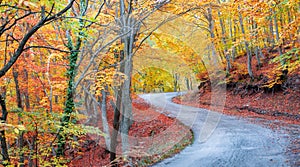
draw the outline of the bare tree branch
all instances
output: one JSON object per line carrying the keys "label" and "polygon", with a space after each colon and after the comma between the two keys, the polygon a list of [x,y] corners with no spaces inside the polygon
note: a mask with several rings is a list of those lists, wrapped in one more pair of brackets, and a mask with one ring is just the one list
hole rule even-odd
{"label": "bare tree branch", "polygon": [[50,46],[29,46],[23,49],[23,51],[25,51],[32,48],[37,48],[48,49],[57,51],[65,53],[70,53],[72,52],[60,49]]}

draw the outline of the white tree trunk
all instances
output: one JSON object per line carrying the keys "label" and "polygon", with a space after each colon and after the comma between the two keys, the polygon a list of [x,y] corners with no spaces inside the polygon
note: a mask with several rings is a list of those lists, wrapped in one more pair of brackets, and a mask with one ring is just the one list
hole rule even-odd
{"label": "white tree trunk", "polygon": [[104,138],[105,138],[105,142],[107,150],[110,150],[111,146],[110,148],[110,138],[111,140],[110,134],[109,127],[107,119],[106,100],[106,92],[107,91],[103,90],[100,92],[102,93],[101,110],[102,123],[103,127],[103,132],[106,134]]}

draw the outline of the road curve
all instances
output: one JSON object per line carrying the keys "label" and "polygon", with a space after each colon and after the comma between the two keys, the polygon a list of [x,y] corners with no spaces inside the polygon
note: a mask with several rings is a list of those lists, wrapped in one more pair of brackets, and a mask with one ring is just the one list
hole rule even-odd
{"label": "road curve", "polygon": [[167,166],[174,167],[218,167],[222,166],[235,167],[251,166],[255,167],[278,166],[291,166],[288,155],[286,154],[288,146],[290,143],[286,135],[259,125],[253,124],[246,120],[224,115],[219,113],[210,111],[203,109],[180,105],[171,102],[172,98],[178,95],[178,93],[162,93],[160,94],[149,94],[141,95],[142,98],[148,101],[151,105],[156,106],[162,109],[162,113],[172,117],[175,117],[193,130],[195,137],[195,142],[173,157],[166,159],[152,166],[161,167]]}

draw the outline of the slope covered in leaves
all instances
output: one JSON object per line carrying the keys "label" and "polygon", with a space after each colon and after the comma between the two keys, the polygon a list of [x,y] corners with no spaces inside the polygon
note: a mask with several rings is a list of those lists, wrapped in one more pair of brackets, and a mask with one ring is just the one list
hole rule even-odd
{"label": "slope covered in leaves", "polygon": [[[227,91],[226,94],[226,102],[224,108],[224,110],[220,111],[226,114],[235,115],[245,117],[260,117],[275,120],[283,120],[290,123],[300,124],[300,70],[299,61],[298,63],[294,60],[290,61],[291,64],[295,62],[295,69],[288,72],[287,79],[283,82],[279,80],[278,72],[280,68],[279,62],[274,61],[274,59],[277,55],[276,51],[266,49],[262,51],[266,57],[262,61],[261,67],[259,69],[256,61],[253,62],[253,66],[258,68],[253,68],[253,72],[255,76],[260,76],[251,81],[248,75],[243,73],[243,71],[247,74],[245,62],[247,57],[243,55],[236,59],[231,70],[231,75],[226,78]],[[173,101],[177,103],[199,107],[208,109],[211,104],[211,87],[210,82],[205,82],[205,84],[199,86],[199,91],[191,92],[184,96],[174,98]],[[288,53],[292,51],[287,45],[286,52]]]}

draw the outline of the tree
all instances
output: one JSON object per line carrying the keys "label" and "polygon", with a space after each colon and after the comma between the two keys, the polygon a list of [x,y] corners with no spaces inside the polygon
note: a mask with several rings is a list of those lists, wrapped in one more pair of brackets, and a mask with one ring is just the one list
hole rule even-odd
{"label": "tree", "polygon": [[[1,2],[1,7],[5,9],[6,8],[11,10],[7,10],[10,11],[7,15],[6,17],[4,14],[3,20],[5,20],[1,26],[0,36],[2,36],[6,34],[8,35],[11,30],[13,30],[14,26],[16,26],[18,22],[22,21],[23,19],[27,17],[32,16],[37,13],[40,13],[40,20],[35,24],[32,27],[29,31],[24,34],[21,40],[17,40],[18,44],[16,50],[12,55],[8,62],[6,62],[4,66],[0,69],[0,77],[3,77],[7,72],[14,64],[20,56],[24,51],[26,49],[25,46],[29,39],[43,26],[48,24],[54,20],[59,18],[61,16],[71,8],[75,0],[71,0],[69,4],[63,9],[56,13],[54,13],[55,5],[54,3],[51,8],[47,12],[45,6],[41,6],[40,11],[37,11],[33,12],[30,8],[28,9],[24,9],[17,6],[13,6],[12,7],[10,3]],[[16,9],[18,11],[23,11],[25,14],[17,18],[16,18],[12,16]],[[15,41],[14,37],[12,35],[11,39],[5,39],[7,44],[10,40]]]}
{"label": "tree", "polygon": [[[6,73],[10,70],[19,58],[24,51],[28,50],[31,46],[26,46],[31,37],[42,27],[52,22],[60,17],[72,7],[74,0],[72,0],[66,5],[61,9],[57,8],[55,4],[48,6],[44,5],[38,6],[34,3],[25,1],[19,1],[19,4],[9,1],[0,1],[1,13],[1,22],[0,31],[1,45],[7,48],[1,54],[4,59],[2,59],[4,65],[0,68],[0,78],[4,77]],[[4,130],[1,130],[1,143],[3,158],[4,165],[10,164],[10,160],[7,149],[6,143],[5,134]],[[24,34],[14,34],[16,30],[18,30],[19,25],[27,20],[28,18],[36,20],[36,23],[31,24],[29,30],[24,32],[18,32]],[[5,103],[5,94],[1,96],[2,120],[5,124],[7,117],[7,109]],[[17,76],[19,76],[15,70],[14,75],[16,86],[17,92],[19,92]],[[20,99],[20,94],[18,93],[18,107],[22,107]],[[21,158],[21,164],[23,161]]]}
{"label": "tree", "polygon": [[[165,0],[155,2],[151,1],[144,2],[136,1],[131,0],[129,1],[120,0],[119,3],[115,3],[115,20],[119,27],[118,34],[127,34],[121,37],[121,43],[124,47],[124,49],[120,51],[120,64],[119,71],[125,74],[126,78],[122,86],[121,90],[116,93],[116,97],[117,101],[115,105],[115,112],[114,123],[115,131],[118,132],[119,124],[119,112],[122,108],[122,114],[120,128],[121,135],[122,141],[122,149],[123,155],[126,159],[129,153],[130,147],[128,144],[128,133],[130,126],[132,122],[132,113],[131,94],[130,90],[131,86],[133,58],[137,51],[149,36],[156,30],[164,24],[169,21],[179,17],[190,10],[184,11],[172,17],[161,20],[153,26],[150,24],[150,28],[146,27],[142,27],[144,21],[145,23],[148,17],[157,11],[161,9],[171,1]],[[112,140],[111,147],[116,147],[116,134],[112,134]],[[111,153],[111,160],[113,160],[115,156],[115,153]],[[145,37],[139,37],[141,33],[146,34]],[[111,150],[115,150],[115,148],[111,148]],[[144,28],[143,32],[140,31]]]}
{"label": "tree", "polygon": [[[78,9],[73,8],[72,12],[75,17],[74,18],[78,22],[78,26],[72,27],[67,26],[66,32],[66,36],[67,40],[66,46],[69,50],[70,54],[68,58],[69,63],[67,71],[68,84],[64,112],[64,116],[62,119],[62,129],[68,127],[68,123],[75,120],[71,120],[71,116],[75,111],[75,102],[74,102],[76,95],[76,88],[83,78],[82,76],[87,72],[91,65],[90,63],[81,75],[80,79],[76,82],[75,78],[77,75],[78,69],[83,57],[84,53],[80,55],[80,51],[82,48],[83,43],[85,43],[88,38],[88,28],[97,23],[95,21],[101,13],[103,7],[106,2],[105,0],[101,3],[95,15],[88,16],[88,8],[97,6],[95,3],[90,4],[90,1],[80,0],[78,7]],[[65,144],[66,134],[58,134],[58,144],[57,155],[60,156],[64,155],[64,150]],[[97,111],[97,102],[93,96],[92,98],[94,106],[94,110]],[[103,116],[105,118],[105,106],[101,105]],[[108,136],[109,132],[107,126],[107,120],[104,126]],[[93,56],[90,62],[92,63],[94,58]],[[106,137],[106,143],[109,143],[108,139]],[[106,94],[103,94],[103,97],[106,98]],[[99,49],[102,51],[105,47]],[[71,23],[67,25],[72,25]]]}

